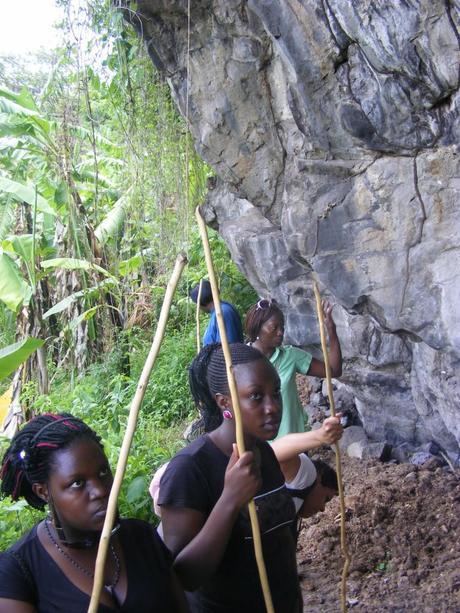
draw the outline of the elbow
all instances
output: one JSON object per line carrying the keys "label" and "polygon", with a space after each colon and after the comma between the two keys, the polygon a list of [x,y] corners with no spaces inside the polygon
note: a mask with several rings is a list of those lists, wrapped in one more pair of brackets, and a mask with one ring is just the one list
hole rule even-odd
{"label": "elbow", "polygon": [[331,368],[331,373],[333,378],[340,378],[342,374],[342,364],[340,361],[340,363]]}
{"label": "elbow", "polygon": [[182,588],[186,591],[191,592],[195,591],[203,582],[193,573],[187,565],[176,559],[173,566],[174,570]]}

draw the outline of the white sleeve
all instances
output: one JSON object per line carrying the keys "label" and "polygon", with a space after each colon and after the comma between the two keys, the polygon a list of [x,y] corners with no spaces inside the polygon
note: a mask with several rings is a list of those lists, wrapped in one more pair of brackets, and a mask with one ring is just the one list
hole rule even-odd
{"label": "white sleeve", "polygon": [[310,458],[306,454],[302,453],[299,456],[300,462],[300,466],[298,471],[295,477],[290,482],[286,482],[286,487],[292,489],[304,489],[311,486],[315,481],[317,477],[317,472],[314,464]]}

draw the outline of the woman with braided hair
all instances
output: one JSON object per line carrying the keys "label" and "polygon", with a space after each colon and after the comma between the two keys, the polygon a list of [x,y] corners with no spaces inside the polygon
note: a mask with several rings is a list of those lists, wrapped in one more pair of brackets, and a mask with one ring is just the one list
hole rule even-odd
{"label": "woman with braided hair", "polygon": [[[105,517],[113,478],[99,436],[82,421],[68,414],[54,414],[48,413],[32,419],[14,437],[4,456],[0,473],[2,493],[16,500],[23,497],[32,507],[39,509],[49,508],[49,515],[0,557],[0,613],[24,613],[60,611],[75,613],[87,610],[92,589],[97,549]],[[104,587],[101,593],[99,611],[120,611],[134,613],[188,611],[185,599],[171,568],[169,554],[153,528],[147,523],[136,520],[119,520],[111,538],[104,576]]]}
{"label": "woman with braided hair", "polygon": [[296,518],[294,503],[284,484],[285,479],[268,441],[276,437],[282,413],[279,378],[273,366],[257,349],[235,342],[230,348],[241,412],[246,451],[240,458],[236,451],[235,419],[228,385],[224,355],[220,345],[206,345],[192,363],[189,373],[192,394],[204,418],[206,433],[178,453],[169,463],[161,479],[158,502],[161,512],[164,540],[175,558],[175,569],[184,588],[190,592],[187,596],[192,612],[233,613],[257,613],[266,611],[256,564],[247,504],[254,497],[259,520],[264,557],[275,610],[279,613],[300,613],[302,606],[296,564],[295,522]]}

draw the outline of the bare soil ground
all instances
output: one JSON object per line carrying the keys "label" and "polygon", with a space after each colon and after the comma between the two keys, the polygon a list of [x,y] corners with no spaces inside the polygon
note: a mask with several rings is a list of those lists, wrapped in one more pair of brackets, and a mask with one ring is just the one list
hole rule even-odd
{"label": "bare soil ground", "polygon": [[[347,517],[346,526],[349,551],[352,558],[348,581],[348,607],[354,611],[423,612],[460,612],[460,470],[455,475],[451,470],[434,465],[419,468],[408,464],[383,464],[375,460],[363,461],[346,457],[343,459],[343,474],[346,496]],[[340,551],[339,503],[337,497],[327,505],[325,512],[305,520],[298,540],[298,557],[305,611],[328,612],[340,611],[339,588],[343,563]],[[335,455],[328,451],[330,465],[335,463]]]}
{"label": "bare soil ground", "polygon": [[[408,464],[384,464],[376,460],[359,460],[342,456],[343,479],[345,488],[347,542],[351,559],[347,588],[347,605],[350,610],[358,612],[375,612],[460,613],[460,469],[454,473],[449,467],[440,467],[436,462],[419,467]],[[343,564],[340,548],[340,535],[339,502],[337,497],[327,505],[325,512],[303,521],[298,543],[298,558],[305,612],[333,613],[340,612],[340,581]],[[299,394],[303,403],[308,402],[309,388],[306,378],[298,377]],[[318,457],[335,466],[335,454],[330,450],[319,450]]]}

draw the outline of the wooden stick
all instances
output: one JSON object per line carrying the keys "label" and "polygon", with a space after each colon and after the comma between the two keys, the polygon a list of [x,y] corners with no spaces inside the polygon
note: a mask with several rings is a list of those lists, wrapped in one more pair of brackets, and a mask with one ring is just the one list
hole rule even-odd
{"label": "wooden stick", "polygon": [[107,552],[117,508],[117,501],[126,467],[128,457],[135,431],[139,412],[145,393],[150,375],[160,348],[164,335],[174,293],[187,260],[185,254],[178,254],[173,272],[167,286],[161,311],[152,345],[143,368],[135,394],[131,404],[128,421],[108,502],[108,506],[97,554],[93,587],[88,613],[96,613],[98,609],[100,594],[103,582]]}
{"label": "wooden stick", "polygon": [[202,285],[203,279],[201,279],[199,285],[197,301],[196,306],[196,338],[197,350],[197,354],[199,353],[201,348],[200,327],[200,313],[201,299]]}
{"label": "wooden stick", "polygon": [[[219,331],[226,364],[226,369],[236,426],[236,440],[239,457],[245,452],[243,429],[238,395],[233,370],[230,351],[223,318],[217,283],[213,265],[206,225],[197,206],[195,213],[204,249],[206,263],[213,296],[213,301],[216,313]],[[260,530],[254,500],[251,500],[248,504],[256,560],[267,613],[274,613],[272,599],[262,549]]]}
{"label": "wooden stick", "polygon": [[[340,452],[339,445],[335,442],[336,466],[341,516],[341,548],[344,559],[344,563],[341,581],[341,605],[342,613],[346,613],[347,609],[346,596],[346,584],[350,562],[346,539],[345,526],[345,505]],[[321,299],[316,282],[314,282],[313,286],[316,302],[316,306],[320,332],[321,343],[325,366],[326,374],[328,396],[332,416],[336,415],[331,377],[331,373],[324,326],[323,311],[321,303]]]}

